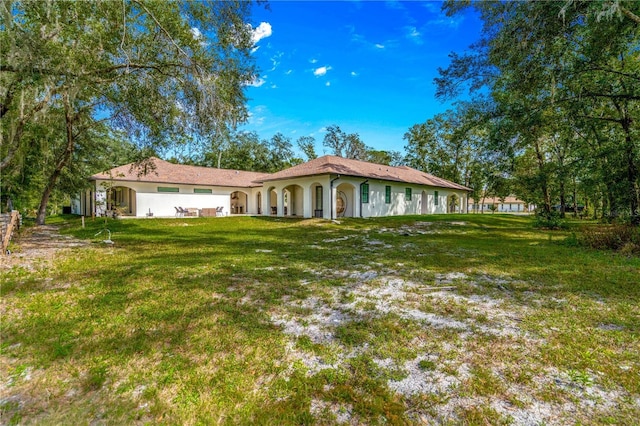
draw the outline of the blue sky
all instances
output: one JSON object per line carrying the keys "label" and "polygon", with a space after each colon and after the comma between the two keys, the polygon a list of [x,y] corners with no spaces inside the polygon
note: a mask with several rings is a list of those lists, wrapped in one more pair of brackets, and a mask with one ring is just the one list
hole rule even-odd
{"label": "blue sky", "polygon": [[420,123],[451,106],[435,99],[434,79],[437,75],[437,68],[448,66],[448,53],[465,51],[478,37],[480,32],[480,20],[470,13],[450,18],[440,12],[441,2],[349,1],[272,1],[268,11],[258,5],[253,12],[255,48],[253,54],[260,69],[260,76],[248,89],[250,120],[241,130],[255,131],[265,140],[280,132],[295,142],[300,136],[313,136],[316,140],[316,152],[320,155],[329,153],[322,145],[325,127],[336,124],[347,133],[358,133],[365,144],[376,149],[404,151],[403,135],[412,125]]}

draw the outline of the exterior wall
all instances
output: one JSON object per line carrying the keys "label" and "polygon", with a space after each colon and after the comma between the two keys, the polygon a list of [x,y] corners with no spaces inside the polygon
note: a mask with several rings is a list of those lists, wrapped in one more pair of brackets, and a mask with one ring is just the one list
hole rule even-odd
{"label": "exterior wall", "polygon": [[330,207],[331,203],[329,187],[330,185],[329,175],[324,176],[315,176],[290,179],[279,181],[273,181],[265,182],[263,186],[260,190],[265,194],[269,194],[273,190],[276,195],[271,197],[265,196],[262,197],[262,210],[264,215],[271,215],[272,206],[276,206],[276,216],[285,216],[284,207],[284,189],[288,190],[287,211],[286,216],[293,216],[309,218],[314,217],[316,204],[315,203],[315,187],[319,185],[323,186],[322,203],[322,217],[327,219],[330,218]]}
{"label": "exterior wall", "polygon": [[[245,188],[137,182],[117,182],[117,186],[132,189],[135,193],[135,216],[144,217],[150,212],[156,217],[173,217],[176,213],[175,207],[190,208],[212,208],[223,207],[224,214],[239,213],[239,208],[232,209],[233,205],[242,205],[244,214],[271,216],[274,206],[276,216],[291,216],[308,218],[319,217],[326,219],[344,217],[379,217],[397,215],[442,214],[448,213],[448,201],[450,196],[455,194],[459,200],[456,212],[466,213],[467,192],[419,185],[352,177],[340,177],[325,175],[266,182],[262,187]],[[96,214],[101,215],[105,213],[105,205],[106,193],[102,185],[105,181],[96,181],[97,191],[84,193],[80,198],[79,205],[74,202],[74,209],[89,215],[91,207],[95,206]],[[361,185],[366,182],[369,186],[369,203],[362,203]],[[343,212],[337,212],[338,203],[336,198],[339,194],[345,197],[346,204]],[[385,186],[391,186],[391,203],[385,203]],[[158,192],[158,187],[167,187],[178,188],[179,192]],[[322,202],[316,202],[317,186],[322,188]],[[211,194],[194,193],[195,188],[211,190]],[[406,188],[411,188],[411,199],[406,198]],[[239,197],[232,200],[230,195],[236,191]],[[438,192],[438,205],[435,204],[435,192]],[[287,201],[285,206],[285,193]]]}
{"label": "exterior wall", "polygon": [[[223,207],[223,212],[228,215],[231,211],[231,193],[239,191],[247,195],[246,212],[257,212],[257,207],[255,201],[255,193],[258,188],[241,188],[200,185],[187,185],[140,182],[117,182],[116,186],[131,188],[136,191],[136,217],[144,217],[150,212],[156,217],[171,217],[176,215],[175,207],[192,208],[212,208]],[[104,214],[104,202],[106,193],[101,184],[106,181],[96,181],[96,215]],[[179,192],[158,192],[158,187],[166,187],[179,188]],[[194,193],[194,188],[203,189],[209,189],[213,192],[209,194]]]}
{"label": "exterior wall", "polygon": [[[382,181],[369,181],[369,203],[362,203],[362,213],[363,217],[377,217],[397,215],[442,214],[449,212],[447,202],[450,195],[456,195],[459,200],[459,204],[456,210],[461,213],[466,212],[466,202],[467,196],[465,191],[457,191],[412,184],[401,183]],[[385,186],[391,186],[391,202],[386,204],[385,195]],[[411,188],[411,200],[408,200],[406,196],[406,188]],[[438,205],[435,204],[435,192],[438,191]],[[426,200],[422,197],[426,196]]]}
{"label": "exterior wall", "polygon": [[[529,205],[528,208],[525,208],[525,204],[521,202],[514,202],[510,203],[495,203],[496,207],[496,212],[511,213],[519,213],[530,212],[535,209],[535,205]],[[483,204],[473,204],[473,203],[469,205],[469,211],[474,212],[492,212],[491,207],[494,203],[485,203]]]}

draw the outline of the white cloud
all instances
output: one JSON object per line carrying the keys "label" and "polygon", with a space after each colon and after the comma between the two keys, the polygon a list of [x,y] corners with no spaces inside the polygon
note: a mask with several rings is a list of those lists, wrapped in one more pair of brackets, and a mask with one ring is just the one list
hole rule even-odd
{"label": "white cloud", "polygon": [[272,29],[271,25],[267,22],[261,22],[256,28],[252,29],[252,40],[254,44],[261,40],[261,39],[266,38],[272,35]]}
{"label": "white cloud", "polygon": [[354,71],[353,71],[349,74],[353,77],[359,76],[357,75],[359,74]]}
{"label": "white cloud", "polygon": [[329,87],[331,85],[330,81],[327,81],[325,84],[325,86]]}
{"label": "white cloud", "polygon": [[279,66],[281,61],[280,61],[284,54],[283,52],[278,52],[276,55],[271,58],[270,59],[273,65],[273,67],[268,71],[275,71],[278,66]]}
{"label": "white cloud", "polygon": [[381,44],[375,44],[375,47],[379,49],[384,49],[385,46]]}
{"label": "white cloud", "polygon": [[314,71],[314,75],[317,76],[322,76],[326,75],[328,71],[332,69],[332,67],[330,66],[322,66],[324,67],[320,67],[315,70]]}
{"label": "white cloud", "polygon": [[456,15],[452,17],[449,17],[441,13],[438,18],[427,21],[427,22],[424,28],[431,28],[435,31],[441,31],[442,28],[449,29],[457,29],[464,21],[465,17],[462,15]]}
{"label": "white cloud", "polygon": [[410,26],[406,26],[405,29],[406,37],[418,44],[422,44],[422,39],[421,34],[417,29],[416,27]]}
{"label": "white cloud", "polygon": [[440,14],[441,12],[441,3],[437,2],[425,2],[420,4],[430,12],[434,14]]}
{"label": "white cloud", "polygon": [[256,77],[253,81],[250,82],[246,85],[253,87],[259,87],[265,84],[266,80],[264,78],[260,77]]}
{"label": "white cloud", "polygon": [[314,64],[318,62],[318,60],[317,59],[313,58],[308,61],[312,64]]}
{"label": "white cloud", "polygon": [[285,74],[285,75],[289,75],[293,73],[293,71],[294,70],[290,69],[286,71]]}
{"label": "white cloud", "polygon": [[195,27],[193,27],[192,29],[191,27],[191,32],[195,40],[201,40],[203,37],[203,35],[199,29]]}

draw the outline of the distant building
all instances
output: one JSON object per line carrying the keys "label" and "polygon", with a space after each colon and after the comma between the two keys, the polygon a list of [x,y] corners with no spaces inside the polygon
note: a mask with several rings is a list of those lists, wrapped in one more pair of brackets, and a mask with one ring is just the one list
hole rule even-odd
{"label": "distant building", "polygon": [[526,213],[533,212],[536,207],[534,204],[528,204],[521,200],[513,196],[509,196],[502,199],[495,197],[489,197],[482,199],[481,197],[477,202],[472,198],[469,199],[469,212],[481,213],[484,212],[515,213]]}

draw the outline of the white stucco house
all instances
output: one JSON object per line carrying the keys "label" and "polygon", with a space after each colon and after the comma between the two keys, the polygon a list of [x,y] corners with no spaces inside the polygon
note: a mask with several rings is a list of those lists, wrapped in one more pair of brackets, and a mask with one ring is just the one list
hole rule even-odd
{"label": "white stucco house", "polygon": [[92,189],[80,195],[72,204],[72,213],[88,216],[107,214],[116,209],[120,215],[140,217],[174,217],[181,208],[202,216],[215,215],[216,209],[224,215],[239,214],[285,216],[306,218],[373,217],[415,214],[429,214],[467,211],[468,188],[463,186],[405,166],[395,167],[342,158],[335,156],[324,156],[272,174],[173,164],[157,158],[151,159],[155,167],[144,175],[132,163],[92,176]]}
{"label": "white stucco house", "polygon": [[469,211],[479,213],[488,212],[509,213],[527,213],[534,212],[536,207],[534,204],[529,204],[522,200],[521,200],[514,196],[508,196],[503,198],[493,197],[488,197],[481,199],[475,200],[472,198],[469,199]]}

